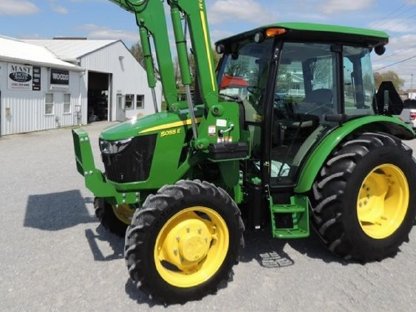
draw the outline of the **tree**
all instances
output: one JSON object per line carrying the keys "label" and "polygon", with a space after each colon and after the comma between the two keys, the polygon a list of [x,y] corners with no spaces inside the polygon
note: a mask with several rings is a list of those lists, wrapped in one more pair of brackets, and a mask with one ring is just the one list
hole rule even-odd
{"label": "tree", "polygon": [[363,83],[365,91],[366,90],[372,90],[373,88],[373,82],[371,76],[371,74],[369,73],[365,73],[363,79]]}
{"label": "tree", "polygon": [[[196,63],[195,58],[192,52],[188,54],[189,65],[192,78],[195,79],[196,69]],[[180,68],[178,58],[176,57],[174,66],[175,70],[175,79],[178,84],[180,84],[181,78]],[[219,62],[221,56],[216,52],[214,48],[212,48],[213,59],[214,63],[213,65],[216,70],[216,68]]]}
{"label": "tree", "polygon": [[374,75],[374,77],[377,90],[383,81],[392,81],[393,84],[397,91],[400,91],[403,86],[405,81],[399,77],[399,76],[396,72],[392,71],[382,72],[384,73],[376,72]]}
{"label": "tree", "polygon": [[137,61],[144,67],[144,57],[142,48],[139,42],[137,42],[137,43],[131,46],[130,51]]}
{"label": "tree", "polygon": [[[145,67],[143,51],[141,46],[139,42],[137,42],[137,43],[131,46],[130,51],[137,61],[144,67]],[[191,52],[188,56],[191,75],[194,78],[196,68],[196,64],[194,56]],[[178,62],[178,58],[176,58],[174,63],[175,77],[177,84],[180,84],[181,77],[180,70]],[[214,48],[212,48],[212,52],[214,57],[214,67],[216,68],[218,64],[220,59],[220,55],[217,54]],[[158,71],[156,67],[156,74],[158,74]]]}

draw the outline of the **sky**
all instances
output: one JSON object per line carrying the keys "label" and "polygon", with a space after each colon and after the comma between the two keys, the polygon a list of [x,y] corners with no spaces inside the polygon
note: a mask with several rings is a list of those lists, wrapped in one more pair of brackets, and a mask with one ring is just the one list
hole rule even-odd
{"label": "sky", "polygon": [[[405,88],[416,87],[416,0],[311,0],[307,1],[295,0],[206,0],[211,36],[213,41],[269,23],[292,21],[342,25],[377,29],[386,31],[390,36],[390,42],[384,56],[373,56],[373,69],[383,71],[392,70],[398,73],[405,82]],[[128,48],[138,40],[138,34],[134,16],[120,8],[109,0],[0,0],[0,35],[21,39],[45,39],[65,36],[74,37],[86,37],[90,39],[122,39]]]}

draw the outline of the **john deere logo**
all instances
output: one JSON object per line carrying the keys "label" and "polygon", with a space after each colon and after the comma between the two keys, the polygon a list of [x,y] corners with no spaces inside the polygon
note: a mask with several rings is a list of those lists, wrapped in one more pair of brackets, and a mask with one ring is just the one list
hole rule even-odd
{"label": "john deere logo", "polygon": [[18,72],[13,72],[9,74],[9,78],[16,82],[21,82],[19,83],[27,82],[31,81],[32,78],[30,74],[25,72],[20,72],[20,71]]}

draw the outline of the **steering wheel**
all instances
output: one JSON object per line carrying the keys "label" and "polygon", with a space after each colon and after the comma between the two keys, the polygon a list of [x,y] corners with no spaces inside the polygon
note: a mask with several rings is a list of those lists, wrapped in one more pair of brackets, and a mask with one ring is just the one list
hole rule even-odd
{"label": "steering wheel", "polygon": [[259,87],[257,86],[247,86],[246,88],[249,93],[256,95],[258,94]]}
{"label": "steering wheel", "polygon": [[291,120],[295,119],[295,115],[294,108],[292,101],[282,98],[277,95],[276,95],[274,99],[274,107],[275,115],[278,119]]}

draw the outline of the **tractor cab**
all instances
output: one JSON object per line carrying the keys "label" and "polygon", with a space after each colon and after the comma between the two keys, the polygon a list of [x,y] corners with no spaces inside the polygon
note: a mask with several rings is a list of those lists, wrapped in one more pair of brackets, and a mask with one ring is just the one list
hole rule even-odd
{"label": "tractor cab", "polygon": [[375,88],[370,55],[375,48],[379,51],[388,41],[386,34],[378,31],[362,30],[358,36],[358,29],[311,24],[301,24],[287,23],[266,27],[232,37],[217,43],[217,51],[223,53],[218,73],[219,94],[238,98],[241,103],[245,129],[250,132],[252,154],[254,158],[254,169],[267,170],[265,181],[272,187],[296,185],[299,171],[308,152],[319,142],[321,138],[347,120],[376,113],[375,100]]}

